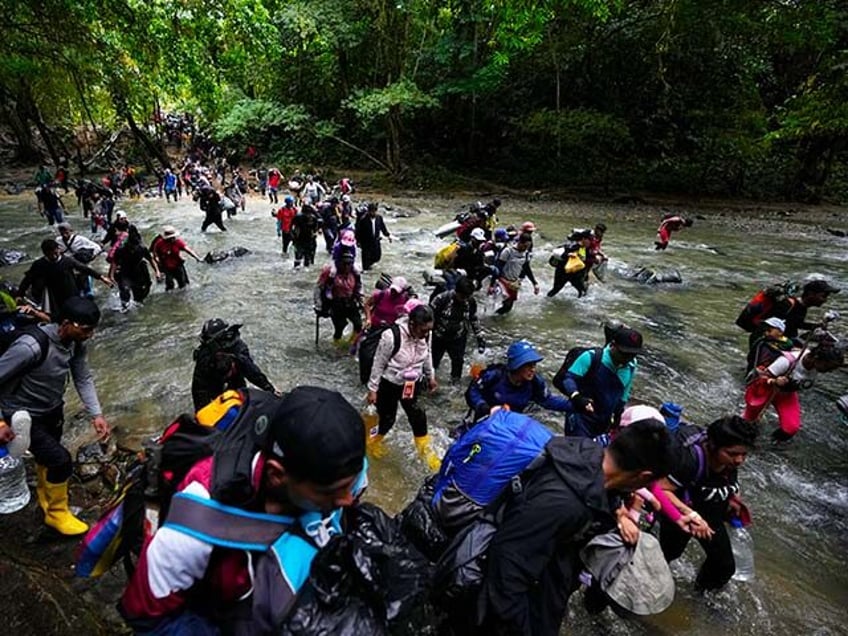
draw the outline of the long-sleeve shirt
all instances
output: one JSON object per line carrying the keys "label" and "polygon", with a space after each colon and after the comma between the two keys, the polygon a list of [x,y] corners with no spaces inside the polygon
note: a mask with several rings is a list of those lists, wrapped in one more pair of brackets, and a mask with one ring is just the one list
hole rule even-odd
{"label": "long-sleeve shirt", "polygon": [[31,335],[20,335],[0,358],[0,408],[7,413],[25,409],[35,415],[45,415],[62,405],[69,372],[81,400],[90,416],[96,416],[102,413],[91,372],[87,362],[85,343],[64,343],[59,339],[59,325],[52,324],[38,326],[48,337],[50,346],[43,364],[35,366],[41,352],[38,341]]}
{"label": "long-sleeve shirt", "polygon": [[43,304],[49,304],[49,312],[57,311],[67,299],[80,293],[73,273],[79,273],[97,278],[101,276],[98,271],[78,261],[72,257],[65,254],[60,256],[58,260],[52,261],[44,257],[37,259],[25,274],[19,286],[19,295],[24,297],[31,288],[35,299]]}
{"label": "long-sleeve shirt", "polygon": [[531,255],[529,250],[523,252],[512,246],[507,246],[501,252],[497,260],[497,267],[499,275],[505,279],[514,282],[526,277],[535,286],[537,282],[531,268],[530,263]]}
{"label": "long-sleeve shirt", "polygon": [[396,385],[403,385],[406,381],[418,379],[422,376],[433,377],[433,366],[429,338],[423,339],[413,338],[409,330],[408,318],[403,318],[397,321],[400,338],[400,345],[397,352],[393,357],[392,352],[394,348],[394,337],[393,329],[389,328],[384,331],[376,350],[371,373],[368,383],[368,390],[377,392],[381,377]]}
{"label": "long-sleeve shirt", "polygon": [[482,337],[482,332],[477,314],[477,301],[472,297],[464,301],[457,300],[455,290],[448,290],[437,295],[430,304],[434,312],[434,320],[433,337],[445,340],[454,340],[466,336],[469,325],[475,337]]}
{"label": "long-sleeve shirt", "polygon": [[512,411],[522,413],[532,402],[552,411],[571,412],[571,405],[569,400],[561,396],[553,395],[544,380],[537,374],[528,382],[513,384],[509,378],[509,373],[503,365],[494,365],[487,368],[469,387],[466,393],[466,401],[479,417],[487,414],[492,407],[507,404]]}

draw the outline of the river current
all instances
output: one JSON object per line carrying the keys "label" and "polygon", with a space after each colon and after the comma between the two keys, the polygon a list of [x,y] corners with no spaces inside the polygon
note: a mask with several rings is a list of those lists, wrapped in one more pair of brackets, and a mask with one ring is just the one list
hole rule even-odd
{"label": "river current", "polygon": [[[817,272],[844,288],[848,287],[848,239],[823,235],[813,225],[787,222],[739,224],[713,212],[673,238],[667,253],[654,252],[653,241],[661,210],[617,208],[611,205],[534,202],[504,198],[501,223],[536,222],[533,267],[543,292],[536,297],[526,282],[511,315],[496,318],[485,298],[478,299],[491,361],[501,359],[508,344],[521,336],[533,341],[545,357],[538,370],[550,381],[570,346],[602,343],[601,321],[615,317],[643,332],[646,348],[634,386],[634,397],[652,404],[671,399],[684,405],[687,418],[704,426],[721,415],[741,412],[746,335],[732,323],[745,301],[764,285]],[[104,316],[91,347],[90,360],[106,415],[126,444],[136,445],[191,407],[192,354],[202,322],[215,316],[239,324],[254,357],[279,389],[311,383],[340,390],[359,408],[364,404],[354,359],[332,345],[330,321],[322,321],[317,349],[311,291],[326,256],[319,238],[318,266],[294,272],[291,255],[283,259],[269,204],[252,196],[245,212],[227,223],[230,232],[200,232],[202,214],[188,197],[171,204],[157,198],[118,202],[149,242],[163,224],[173,224],[201,257],[209,250],[245,246],[251,254],[213,265],[188,261],[190,287],[170,294],[158,284],[143,306],[122,314],[116,292],[94,283]],[[789,449],[773,450],[763,434],[763,443],[740,471],[741,493],[753,512],[757,578],[750,583],[731,582],[724,590],[704,597],[694,592],[692,581],[703,556],[695,541],[673,568],[677,583],[676,602],[662,615],[629,622],[605,614],[595,620],[586,615],[576,594],[569,611],[569,634],[848,634],[848,569],[846,565],[848,522],[848,430],[840,421],[833,399],[848,389],[844,370],[822,377],[816,387],[802,395],[803,429]],[[366,290],[372,290],[380,272],[404,276],[425,296],[421,272],[431,268],[433,254],[444,243],[431,232],[472,199],[386,196],[379,199],[395,210],[416,210],[409,218],[383,213],[396,241],[383,244],[383,262],[362,277]],[[589,227],[603,220],[609,229],[603,246],[611,261],[603,284],[593,279],[588,296],[578,300],[571,286],[552,299],[544,297],[554,278],[547,256],[573,227]],[[402,413],[388,440],[389,456],[373,462],[367,498],[396,513],[411,499],[427,472],[415,454],[409,428]],[[53,234],[36,213],[31,193],[0,200],[0,247],[39,255],[39,242]],[[464,415],[464,386],[450,386],[446,359],[439,373],[440,391],[424,400],[436,447],[443,452],[450,442],[446,431]],[[620,275],[641,266],[681,272],[683,284],[642,285]],[[835,332],[848,330],[848,291],[832,297],[826,307],[842,310],[845,317]],[[65,197],[75,230],[88,234],[72,194]],[[27,263],[3,269],[0,275],[18,283]],[[561,431],[561,419],[540,412],[541,420]],[[68,391],[69,413],[81,408],[75,392]],[[770,414],[766,434],[777,424]]]}

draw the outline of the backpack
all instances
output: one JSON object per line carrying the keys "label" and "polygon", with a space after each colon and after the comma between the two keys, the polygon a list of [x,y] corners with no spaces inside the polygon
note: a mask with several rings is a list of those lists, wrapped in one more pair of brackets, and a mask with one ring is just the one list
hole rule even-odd
{"label": "backpack", "polygon": [[359,341],[358,350],[359,374],[361,384],[366,385],[370,377],[373,366],[374,357],[383,333],[388,329],[392,330],[393,338],[393,346],[391,358],[395,356],[399,350],[401,345],[401,340],[400,327],[394,324],[369,329]]}
{"label": "backpack", "polygon": [[787,299],[794,304],[793,296],[797,291],[797,284],[791,281],[784,282],[772,285],[758,291],[748,302],[737,317],[735,324],[747,332],[753,332],[759,327],[763,320],[767,318],[776,304]]}
{"label": "backpack", "polygon": [[445,269],[449,267],[459,249],[459,242],[455,241],[439,249],[434,258],[434,269]]}
{"label": "backpack", "polygon": [[431,503],[446,530],[454,532],[468,525],[486,509],[496,504],[502,497],[522,490],[521,473],[539,467],[546,457],[544,448],[553,435],[545,426],[528,416],[502,409],[477,423],[463,434],[447,451],[434,486],[434,492]]}
{"label": "backpack", "polygon": [[76,558],[77,576],[96,577],[104,573],[119,559],[123,559],[127,573],[131,574],[133,557],[138,557],[146,536],[151,536],[166,520],[172,498],[189,471],[198,461],[213,455],[215,459],[210,493],[213,499],[221,504],[243,508],[248,508],[256,494],[252,486],[253,458],[265,445],[270,418],[279,405],[279,398],[257,389],[244,389],[237,391],[227,391],[197,412],[195,416],[183,414],[168,426],[161,435],[144,443],[144,458],[128,472],[127,480],[116,498],[109,504],[97,523],[89,529],[78,548]]}
{"label": "backpack", "polygon": [[6,352],[18,338],[24,335],[30,335],[35,339],[39,346],[40,350],[39,357],[25,369],[20,370],[16,373],[16,377],[20,378],[28,372],[40,366],[46,359],[49,352],[50,341],[46,333],[36,325],[32,325],[21,328],[17,327],[10,322],[9,324],[3,324],[0,328],[0,355],[6,354]]}
{"label": "backpack", "polygon": [[704,429],[694,425],[681,423],[677,430],[678,439],[682,440],[682,448],[694,448],[698,463],[698,467],[694,481],[697,482],[703,479],[707,473],[707,461],[706,454],[701,444],[707,437],[707,433]]}
{"label": "backpack", "polygon": [[584,377],[589,378],[594,375],[602,362],[603,351],[603,347],[598,347],[577,346],[569,349],[560,368],[555,375],[553,379],[553,385],[558,388],[563,388],[566,374],[578,357],[588,350],[592,352],[590,367]]}

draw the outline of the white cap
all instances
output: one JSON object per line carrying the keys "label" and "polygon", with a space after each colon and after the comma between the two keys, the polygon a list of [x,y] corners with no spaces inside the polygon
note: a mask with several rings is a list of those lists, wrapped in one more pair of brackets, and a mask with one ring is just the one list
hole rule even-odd
{"label": "white cap", "polygon": [[128,217],[127,216],[126,212],[122,210],[118,210],[115,214],[115,218],[118,219],[125,219]]}
{"label": "white cap", "polygon": [[470,234],[470,238],[480,241],[485,241],[485,234],[483,229],[478,227],[473,229]]}
{"label": "white cap", "polygon": [[163,226],[163,231],[162,236],[167,239],[172,238],[179,236],[179,232],[174,226],[170,225]]}
{"label": "white cap", "polygon": [[785,321],[777,317],[771,317],[764,321],[764,325],[778,329],[782,332],[784,332],[786,326]]}

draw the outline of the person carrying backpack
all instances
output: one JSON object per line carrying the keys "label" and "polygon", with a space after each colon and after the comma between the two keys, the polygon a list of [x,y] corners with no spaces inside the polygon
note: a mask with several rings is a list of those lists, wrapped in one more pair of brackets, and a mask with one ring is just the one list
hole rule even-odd
{"label": "person carrying backpack", "polygon": [[473,296],[474,284],[471,279],[461,275],[457,280],[454,289],[445,291],[435,296],[430,303],[434,313],[433,346],[433,365],[436,370],[446,352],[451,360],[451,379],[456,382],[461,379],[469,328],[476,338],[478,351],[482,353],[485,349],[485,342],[477,315],[477,303]]}
{"label": "person carrying backpack", "polygon": [[605,347],[585,350],[572,361],[568,356],[554,378],[554,386],[570,398],[572,409],[565,422],[566,435],[594,438],[607,433],[616,422],[630,397],[632,384],[637,368],[636,356],[642,352],[642,336],[638,331],[622,326],[610,334],[612,338]]}
{"label": "person carrying backpack", "polygon": [[362,330],[362,319],[360,313],[360,307],[362,303],[362,284],[360,272],[354,266],[355,256],[350,253],[343,253],[338,260],[322,269],[313,294],[315,314],[331,317],[334,328],[333,338],[334,344],[340,345],[348,321],[352,324],[353,330],[350,338],[351,342],[355,341]]}
{"label": "person carrying backpack", "polygon": [[73,297],[67,300],[58,313],[57,323],[35,326],[21,333],[0,357],[0,410],[2,414],[0,425],[0,443],[6,444],[14,438],[14,433],[7,423],[15,411],[26,410],[32,418],[30,450],[36,462],[38,502],[44,513],[44,523],[64,535],[80,535],[89,527],[70,512],[68,500],[68,482],[73,470],[71,455],[61,442],[64,420],[64,393],[69,373],[99,437],[109,437],[110,427],[103,415],[87,359],[86,341],[92,336],[101,316],[96,304],[88,299]]}
{"label": "person carrying backpack", "polygon": [[588,260],[592,244],[592,230],[583,230],[568,237],[571,243],[565,245],[562,258],[552,262],[556,262],[554,281],[553,287],[547,293],[547,297],[553,297],[567,284],[571,284],[578,292],[578,299],[588,292],[588,276],[592,263]]}
{"label": "person carrying backpack", "polygon": [[520,634],[526,636],[554,636],[560,632],[569,597],[577,587],[581,567],[579,550],[591,537],[616,529],[617,517],[627,514],[622,504],[622,494],[634,491],[667,474],[669,469],[669,435],[663,423],[648,420],[635,422],[622,431],[606,450],[589,440],[555,436],[546,444],[544,461],[538,468],[522,475],[520,491],[510,491],[497,514],[497,523],[486,552],[485,576],[475,602],[452,610],[447,621],[455,634]]}
{"label": "person carrying backpack", "polygon": [[281,399],[274,398],[249,419],[235,422],[257,434],[249,498],[237,505],[223,495],[228,492],[227,476],[219,471],[233,454],[219,450],[195,463],[184,477],[170,503],[166,520],[144,547],[118,607],[125,621],[139,633],[169,634],[279,633],[307,578],[314,555],[334,537],[345,533],[349,509],[367,485],[364,426],[358,412],[336,391],[301,385]]}
{"label": "person carrying backpack", "polygon": [[[705,431],[693,426],[681,426],[673,437],[673,465],[667,477],[659,481],[663,492],[673,505],[670,517],[664,504],[660,522],[660,542],[666,560],[670,562],[680,557],[693,535],[707,554],[695,580],[696,589],[713,590],[723,587],[735,573],[735,564],[730,541],[724,522],[731,514],[738,517],[744,508],[738,496],[739,488],[737,471],[754,447],[758,431],[756,425],[737,416],[728,416],[713,421]],[[678,522],[680,516],[689,518],[689,531],[684,531]]]}
{"label": "person carrying backpack", "polygon": [[497,257],[495,264],[497,273],[490,285],[489,294],[493,293],[495,284],[501,284],[506,296],[502,304],[494,313],[504,315],[510,312],[517,299],[522,279],[527,278],[532,283],[534,294],[538,295],[540,289],[530,265],[532,242],[532,234],[524,232],[520,235],[515,245],[508,245],[501,250]]}
{"label": "person carrying backpack", "polygon": [[252,358],[248,347],[240,337],[240,324],[229,325],[219,317],[205,321],[200,334],[201,344],[194,352],[195,365],[192,380],[192,397],[195,410],[198,411],[227,390],[245,388],[248,381],[264,391],[277,395],[281,395]]}
{"label": "person carrying backpack", "polygon": [[536,364],[544,359],[528,341],[520,340],[511,344],[507,351],[506,364],[493,364],[483,370],[479,377],[470,384],[465,394],[466,403],[473,411],[475,420],[485,417],[496,407],[504,406],[515,412],[522,413],[532,402],[550,410],[569,413],[572,407],[569,400],[551,393],[544,380],[536,371]]}
{"label": "person carrying backpack", "polygon": [[418,395],[424,386],[432,393],[439,387],[433,370],[429,337],[433,327],[433,313],[431,308],[416,299],[407,302],[407,316],[397,321],[395,325],[383,331],[375,353],[367,386],[367,403],[376,405],[379,422],[378,435],[369,438],[369,454],[378,458],[384,455],[383,439],[394,426],[397,416],[398,404],[402,407],[408,418],[418,453],[432,471],[437,471],[441,463],[432,449],[427,426],[427,413],[418,401]]}
{"label": "person carrying backpack", "polygon": [[182,255],[184,251],[198,262],[202,261],[190,246],[179,236],[179,231],[171,225],[165,225],[161,234],[151,243],[151,251],[165,280],[165,288],[167,292],[174,289],[175,283],[181,290],[190,283]]}
{"label": "person carrying backpack", "polygon": [[745,393],[745,407],[741,418],[751,422],[757,422],[769,405],[773,405],[778,415],[779,427],[773,431],[771,438],[776,442],[786,442],[793,438],[801,428],[801,412],[799,392],[812,387],[819,373],[828,373],[836,370],[844,365],[844,351],[841,346],[830,344],[821,344],[783,353],[768,365],[756,367],[756,376],[748,386]]}
{"label": "person carrying backpack", "polygon": [[394,276],[386,289],[376,289],[370,296],[366,298],[363,307],[365,315],[364,329],[368,331],[371,327],[378,328],[394,324],[402,314],[404,306],[412,297],[412,289],[405,278],[401,276]]}

